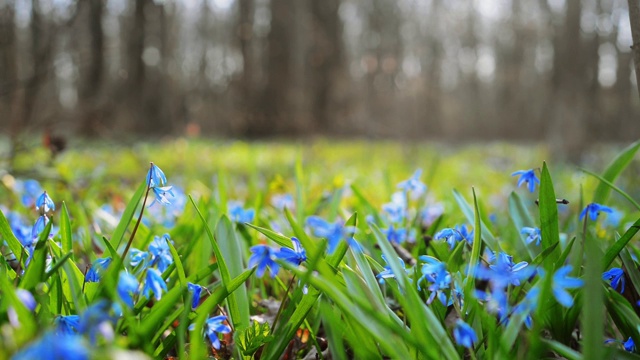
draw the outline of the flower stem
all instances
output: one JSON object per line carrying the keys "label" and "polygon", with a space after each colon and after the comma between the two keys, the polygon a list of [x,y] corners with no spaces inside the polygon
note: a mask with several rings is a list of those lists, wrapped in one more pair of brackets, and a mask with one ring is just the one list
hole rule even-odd
{"label": "flower stem", "polygon": [[140,223],[141,223],[142,218],[148,197],[151,188],[147,183],[147,188],[143,201],[141,210],[139,216],[126,246],[124,251],[122,255],[122,259],[123,263],[126,259],[126,256],[129,250],[136,233]]}
{"label": "flower stem", "polygon": [[281,303],[275,318],[272,325],[272,334],[275,329],[275,327],[284,307],[284,305],[287,301],[289,297],[290,296],[288,296],[292,288],[295,278],[295,274],[291,279],[286,291],[285,297]]}

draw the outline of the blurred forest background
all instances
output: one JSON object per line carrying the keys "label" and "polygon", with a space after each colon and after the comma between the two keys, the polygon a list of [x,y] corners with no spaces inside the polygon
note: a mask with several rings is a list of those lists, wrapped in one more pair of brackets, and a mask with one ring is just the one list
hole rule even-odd
{"label": "blurred forest background", "polygon": [[559,140],[572,149],[591,142],[635,140],[640,131],[640,107],[632,63],[631,40],[627,0],[171,0],[0,0],[0,131],[14,139],[24,133],[45,132],[115,139],[125,135],[140,136],[183,134],[249,138],[313,136],[318,135],[347,137],[464,140],[500,139],[542,141]]}

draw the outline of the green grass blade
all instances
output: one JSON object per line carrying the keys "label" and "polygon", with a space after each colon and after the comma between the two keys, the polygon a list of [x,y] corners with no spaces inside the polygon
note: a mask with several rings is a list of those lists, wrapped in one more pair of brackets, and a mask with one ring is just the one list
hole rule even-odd
{"label": "green grass blade", "polygon": [[[237,236],[234,226],[227,216],[223,215],[217,225],[215,232],[215,237],[219,246],[221,254],[225,259],[227,264],[230,277],[234,278],[242,274],[245,269],[242,245]],[[250,322],[250,316],[249,301],[246,286],[239,286],[228,298],[231,319],[236,331],[241,331],[249,326]]]}
{"label": "green grass blade", "polygon": [[478,265],[479,265],[482,239],[481,240],[482,228],[481,218],[480,214],[476,195],[474,187],[472,189],[474,205],[474,237],[472,247],[472,249],[469,260],[469,265],[467,277],[467,287],[466,292],[469,293],[475,288],[475,276]]}
{"label": "green grass blade", "polygon": [[16,257],[21,263],[21,267],[23,268],[28,255],[19,240],[15,236],[12,231],[10,225],[1,210],[0,212],[0,234],[2,238],[8,243],[9,248]]}
{"label": "green grass blade", "polygon": [[529,255],[529,260],[533,259],[535,256],[534,250],[526,243],[526,236],[520,233],[523,227],[537,227],[531,215],[520,196],[516,192],[512,192],[509,198],[509,210],[510,218],[514,225],[521,241],[522,247],[526,250]]}
{"label": "green grass blade", "polygon": [[602,268],[608,268],[622,250],[629,242],[638,231],[640,231],[640,219],[638,219],[623,235],[620,239],[617,240],[614,244],[609,247],[602,260]]}
{"label": "green grass blade", "polygon": [[114,231],[111,239],[111,243],[116,249],[120,247],[123,238],[134,214],[139,205],[141,200],[144,195],[147,188],[146,182],[142,182],[127,205],[119,222],[115,230]]}
{"label": "green grass blade", "polygon": [[[475,223],[475,213],[473,209],[462,195],[458,191],[454,189],[453,191],[454,197],[459,206],[463,213],[469,223]],[[481,220],[482,231],[481,236],[482,240],[494,251],[499,251],[500,247],[498,241],[489,229],[489,227]]]}
{"label": "green grass blade", "polygon": [[69,216],[68,209],[65,202],[62,202],[62,205],[60,213],[60,226],[59,231],[62,248],[63,253],[70,253],[73,259],[73,246],[71,228],[70,220]]}
{"label": "green grass blade", "polygon": [[49,221],[46,225],[44,229],[40,234],[37,241],[32,258],[26,269],[24,277],[21,279],[20,286],[25,289],[29,290],[34,289],[36,285],[44,280],[48,247],[48,237],[52,227],[52,221]]}
{"label": "green grass blade", "polygon": [[281,234],[275,232],[271,230],[261,227],[248,223],[244,224],[256,230],[264,235],[279,245],[285,247],[292,247],[291,239]]}
{"label": "green grass blade", "polygon": [[[589,171],[585,169],[580,169],[584,172],[600,180],[602,185],[608,186],[609,188],[614,190],[617,192],[626,199],[638,210],[640,210],[640,204],[639,204],[629,195],[614,184],[603,177],[599,175]],[[594,202],[598,202],[596,201],[594,200]]]}
{"label": "green grass blade", "polygon": [[[608,166],[601,177],[612,184],[620,174],[631,162],[640,147],[640,141],[636,141],[621,152],[616,157]],[[611,191],[611,187],[607,184],[601,181],[601,182],[597,187],[594,195],[593,202],[600,203],[605,203]]]}
{"label": "green grass blade", "polygon": [[[539,205],[542,241],[541,242],[541,249],[545,249],[559,242],[558,212],[555,193],[550,173],[545,161],[542,168],[539,198]],[[550,270],[560,255],[559,249],[555,249],[548,257],[544,264],[547,264],[546,268]]]}
{"label": "green grass blade", "polygon": [[180,286],[187,286],[187,281],[183,264],[179,254],[172,243],[172,242],[165,238],[164,238],[168,245],[173,258],[178,277],[180,284]]}

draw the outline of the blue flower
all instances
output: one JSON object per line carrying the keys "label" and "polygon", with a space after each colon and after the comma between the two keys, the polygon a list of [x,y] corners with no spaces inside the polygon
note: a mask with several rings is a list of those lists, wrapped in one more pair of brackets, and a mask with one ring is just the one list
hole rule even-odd
{"label": "blue flower", "polygon": [[521,230],[521,234],[523,234],[527,235],[526,242],[528,244],[532,243],[532,242],[536,241],[536,245],[539,246],[541,242],[541,231],[539,228],[527,227],[523,227]]}
{"label": "blue flower", "polygon": [[617,290],[621,293],[624,293],[625,289],[625,278],[624,271],[620,268],[613,268],[608,271],[604,272],[602,276],[603,280],[610,282],[611,287],[615,290]]}
{"label": "blue flower", "polygon": [[359,245],[352,239],[352,233],[356,230],[352,227],[344,227],[342,222],[339,220],[334,223],[330,223],[317,216],[309,216],[306,221],[306,225],[311,228],[315,236],[327,239],[328,243],[328,252],[329,254],[333,253],[341,239],[347,239],[351,245],[355,245],[357,250]]}
{"label": "blue flower", "polygon": [[501,251],[496,257],[495,264],[490,265],[489,268],[479,266],[476,272],[476,278],[483,280],[490,280],[494,286],[502,288],[510,285],[519,286],[521,281],[531,276],[535,270],[535,269],[528,267],[528,263],[523,261],[516,264],[514,264],[512,256],[509,255]]}
{"label": "blue flower", "polygon": [[144,264],[149,256],[149,253],[132,247],[129,253],[129,264],[133,267],[135,267],[142,263],[143,264]]}
{"label": "blue flower", "polygon": [[157,265],[160,272],[164,272],[173,262],[173,259],[168,243],[171,240],[168,234],[165,234],[161,237],[155,236],[153,241],[149,246],[149,251],[152,255],[151,260],[149,265],[152,266]]}
{"label": "blue flower", "polygon": [[121,271],[118,282],[117,288],[117,292],[120,298],[129,308],[133,308],[134,304],[132,295],[138,294],[139,290],[139,283],[136,277],[130,274],[125,271]]}
{"label": "blue flower", "polygon": [[148,187],[152,188],[165,186],[167,182],[167,179],[163,171],[152,162],[151,161],[151,166],[146,178],[146,182]]}
{"label": "blue flower", "polygon": [[405,241],[406,237],[407,237],[407,233],[406,229],[402,228],[403,229],[395,229],[392,224],[385,232],[385,234],[388,240],[392,243],[400,244]]}
{"label": "blue flower", "polygon": [[635,344],[632,338],[630,336],[627,341],[623,342],[619,340],[613,339],[609,339],[605,341],[605,344],[613,343],[617,343],[622,344],[625,351],[630,352],[635,352],[636,350]]}
{"label": "blue flower", "polygon": [[[212,345],[216,349],[220,349],[220,342],[217,333],[226,334],[231,332],[231,328],[222,322],[227,320],[226,316],[222,315],[212,317],[206,320],[205,325],[205,333],[208,337]],[[195,325],[193,323],[189,328],[189,330],[193,331]]]}
{"label": "blue flower", "polygon": [[256,276],[262,277],[266,271],[267,265],[270,269],[272,278],[276,276],[279,270],[279,264],[275,260],[275,250],[270,247],[266,245],[256,245],[250,248],[252,254],[249,259],[248,263],[248,267],[251,268],[257,266]]}
{"label": "blue flower", "polygon": [[[572,265],[566,265],[557,270],[553,276],[552,289],[552,293],[558,302],[565,307],[569,307],[573,306],[574,298],[565,290],[568,289],[583,287],[584,282],[580,279],[566,276],[572,271]],[[545,274],[542,269],[538,269],[539,273],[542,278]]]}
{"label": "blue flower", "polygon": [[455,340],[457,344],[462,346],[466,348],[471,348],[474,343],[478,341],[477,336],[473,328],[466,323],[460,319],[458,319],[453,330],[453,335]]}
{"label": "blue flower", "polygon": [[228,203],[228,207],[229,215],[231,220],[237,223],[248,223],[252,222],[255,216],[255,209],[249,209],[245,210],[240,202],[236,201],[231,201]]}
{"label": "blue flower", "polygon": [[447,299],[444,290],[449,289],[451,282],[451,275],[446,269],[445,264],[433,257],[423,255],[418,258],[426,263],[422,265],[421,271],[423,275],[418,280],[418,290],[421,290],[420,283],[423,278],[430,282],[428,289],[432,292],[427,300],[427,304],[431,304],[436,295],[443,305],[447,305]]}
{"label": "blue flower", "polygon": [[155,202],[159,202],[164,205],[170,205],[171,203],[168,198],[167,196],[170,195],[174,198],[174,195],[172,191],[172,186],[168,186],[164,187],[153,187],[152,189],[155,195],[154,201],[148,206],[152,206]]}
{"label": "blue flower", "polygon": [[32,243],[35,243],[39,236],[44,230],[46,226],[49,221],[48,217],[45,215],[41,215],[36,221],[33,226],[31,234],[32,238]]}
{"label": "blue flower", "polygon": [[515,176],[520,175],[517,185],[519,188],[523,183],[527,183],[529,191],[532,193],[535,191],[535,185],[541,183],[536,176],[533,168],[529,170],[520,170],[515,172],[510,175]]}
{"label": "blue flower", "polygon": [[538,299],[540,291],[538,287],[532,287],[527,294],[523,300],[517,305],[515,307],[513,311],[514,314],[525,314],[525,324],[529,330],[532,326],[532,319],[531,315],[535,310],[538,303]]}
{"label": "blue flower", "polygon": [[161,273],[156,269],[152,268],[148,268],[144,285],[143,290],[143,295],[148,298],[150,298],[150,294],[153,290],[153,292],[157,301],[161,300],[162,292],[167,290],[167,286],[165,281],[162,277]]}
{"label": "blue flower", "polygon": [[196,309],[197,307],[200,303],[200,299],[203,288],[202,286],[189,282],[188,283],[188,291],[192,293],[193,294],[192,305],[192,309]]}
{"label": "blue flower", "polygon": [[33,311],[34,311],[37,305],[37,303],[34,298],[32,294],[28,291],[24,289],[16,289],[16,294],[19,299],[25,306],[28,310]]}
{"label": "blue flower", "polygon": [[293,197],[289,194],[277,194],[272,196],[271,201],[271,205],[275,207],[277,209],[281,211],[283,211],[285,208],[292,211],[295,209],[295,203]]}
{"label": "blue flower", "polygon": [[21,196],[21,200],[24,206],[30,207],[34,205],[38,196],[43,192],[42,188],[37,180],[30,179],[23,181],[16,181],[15,189]]}
{"label": "blue flower", "polygon": [[396,186],[406,192],[411,193],[413,198],[415,199],[424,194],[427,188],[425,184],[420,181],[420,178],[422,171],[421,169],[417,169],[411,177],[407,180],[401,182]]}
{"label": "blue flower", "polygon": [[55,334],[51,332],[47,332],[43,337],[30,344],[12,356],[11,360],[29,360],[33,359],[50,360],[60,359],[71,360],[88,360],[90,357],[90,351],[82,337],[77,335],[61,334]]}
{"label": "blue flower", "polygon": [[62,335],[70,335],[78,333],[79,323],[80,318],[79,315],[70,315],[66,316],[60,315],[55,318],[56,333]]}
{"label": "blue flower", "polygon": [[600,213],[601,212],[612,213],[613,209],[609,207],[600,204],[594,203],[589,203],[581,213],[579,217],[579,220],[581,220],[588,214],[591,220],[595,221]]}
{"label": "blue flower", "polygon": [[473,231],[469,232],[467,227],[463,225],[457,225],[454,229],[450,228],[446,228],[442,230],[435,234],[434,239],[439,240],[444,239],[448,244],[451,251],[454,248],[458,242],[465,240],[470,244],[474,243],[473,242]]}
{"label": "blue flower", "polygon": [[[387,265],[384,266],[384,270],[376,275],[380,284],[384,284],[386,279],[392,278],[396,278],[396,275],[394,274],[392,269],[385,255],[382,255],[382,259],[384,260]],[[405,269],[405,270],[408,275],[409,271],[409,270],[405,268],[405,264],[403,260],[399,257],[398,258],[398,259],[403,269]]]}
{"label": "blue flower", "polygon": [[397,192],[392,195],[392,201],[383,205],[382,208],[387,214],[390,222],[395,223],[402,222],[406,215],[407,202],[405,192]]}
{"label": "blue flower", "polygon": [[299,265],[307,259],[305,250],[304,249],[297,238],[293,237],[291,238],[293,246],[293,249],[285,247],[281,247],[279,252],[275,253],[275,257],[296,265]]}
{"label": "blue flower", "polygon": [[106,258],[102,258],[98,259],[92,264],[90,269],[87,272],[85,276],[85,282],[98,282],[105,271],[108,267],[112,261],[111,256]]}
{"label": "blue flower", "polygon": [[105,300],[101,300],[93,304],[84,310],[80,317],[77,329],[79,333],[89,335],[92,344],[96,343],[98,335],[100,335],[105,339],[111,341],[114,337],[114,327],[117,321],[117,318],[111,314],[111,303]]}
{"label": "blue flower", "polygon": [[38,198],[36,201],[36,211],[38,211],[42,214],[48,213],[50,211],[55,211],[55,205],[53,201],[47,193],[45,190]]}

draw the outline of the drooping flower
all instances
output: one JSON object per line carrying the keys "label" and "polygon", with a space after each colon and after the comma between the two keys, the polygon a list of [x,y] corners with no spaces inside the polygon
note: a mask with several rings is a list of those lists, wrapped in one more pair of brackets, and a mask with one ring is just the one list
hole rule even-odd
{"label": "drooping flower", "polygon": [[274,254],[276,258],[278,258],[293,264],[295,265],[299,265],[307,259],[306,252],[302,246],[297,238],[293,237],[291,239],[293,245],[293,249],[285,247],[281,247],[279,251]]}
{"label": "drooping flower", "polygon": [[265,272],[267,267],[269,267],[271,272],[271,277],[275,277],[279,270],[279,264],[275,260],[275,250],[270,247],[266,245],[256,245],[250,248],[252,254],[249,259],[248,264],[249,269],[257,266],[256,275],[261,278]]}
{"label": "drooping flower", "polygon": [[604,281],[609,281],[610,285],[614,290],[618,290],[620,293],[624,293],[625,289],[625,278],[624,271],[620,268],[613,268],[608,271],[604,272],[602,277]]}
{"label": "drooping flower", "polygon": [[517,185],[519,188],[523,183],[527,183],[529,191],[532,193],[535,191],[536,184],[540,183],[539,179],[536,177],[534,169],[528,170],[520,170],[515,172],[510,175],[513,176],[520,176]]}
{"label": "drooping flower", "polygon": [[55,204],[51,198],[45,190],[38,198],[36,201],[36,211],[38,211],[42,214],[46,214],[50,211],[55,211]]}
{"label": "drooping flower", "polygon": [[406,214],[407,203],[406,196],[404,192],[397,192],[392,195],[392,199],[390,203],[383,204],[382,207],[383,211],[387,214],[388,218],[391,223],[400,223],[405,218]]}
{"label": "drooping flower", "polygon": [[407,237],[407,232],[405,228],[395,229],[391,224],[388,229],[384,232],[389,242],[399,244],[403,243]]}
{"label": "drooping flower", "polygon": [[[208,337],[212,345],[216,349],[220,349],[220,342],[217,333],[226,334],[231,332],[231,328],[223,323],[228,319],[223,314],[218,316],[212,317],[206,320],[204,328],[206,336]],[[191,324],[189,330],[193,331],[195,324]]]}
{"label": "drooping flower", "polygon": [[112,261],[111,256],[106,258],[101,258],[94,261],[90,268],[87,272],[85,276],[85,282],[98,282]]}
{"label": "drooping flower", "polygon": [[474,243],[473,242],[473,231],[469,232],[468,227],[463,225],[459,225],[454,228],[446,228],[442,230],[435,234],[434,239],[439,240],[445,239],[451,251],[454,248],[458,242],[465,240],[470,244]]}
{"label": "drooping flower", "polygon": [[522,314],[526,317],[524,321],[526,326],[530,329],[532,326],[532,319],[531,315],[536,309],[538,303],[538,299],[540,291],[539,287],[533,286],[529,291],[523,300],[519,304],[514,307],[513,314]]}
{"label": "drooping flower", "polygon": [[168,194],[174,197],[172,190],[172,186],[167,186],[165,187],[153,187],[152,189],[155,195],[155,199],[154,200],[149,206],[153,205],[155,202],[159,202],[164,205],[170,205],[171,203],[168,198]]}
{"label": "drooping flower", "polygon": [[157,301],[161,300],[162,295],[163,291],[167,291],[167,286],[165,281],[162,277],[161,273],[156,269],[152,268],[148,268],[145,281],[143,288],[143,295],[148,298],[150,298],[150,293],[153,292],[155,297]]}
{"label": "drooping flower", "polygon": [[30,344],[12,356],[12,360],[50,359],[81,360],[88,360],[91,353],[85,341],[81,336],[72,334],[55,334],[52,332],[47,332],[43,337]]}
{"label": "drooping flower", "polygon": [[193,294],[191,295],[193,296],[192,301],[192,309],[196,309],[197,307],[200,303],[200,299],[203,288],[202,286],[189,282],[188,283],[188,291]]}
{"label": "drooping flower", "polygon": [[613,339],[609,339],[605,341],[605,344],[614,343],[618,343],[622,345],[625,351],[630,352],[634,352],[636,351],[636,347],[634,342],[632,338],[630,336],[627,341],[622,342],[624,341]]}
{"label": "drooping flower", "polygon": [[168,234],[165,234],[161,237],[155,236],[154,239],[149,246],[149,251],[151,254],[150,266],[157,265],[160,272],[164,272],[173,262],[173,259],[168,243],[171,240]]}
{"label": "drooping flower", "polygon": [[345,227],[341,221],[339,220],[333,223],[328,222],[318,216],[309,216],[306,221],[306,225],[311,228],[315,236],[327,239],[328,243],[328,253],[331,254],[336,248],[342,239],[346,239],[350,245],[354,245],[358,246],[353,238],[353,232],[356,230],[352,227]]}
{"label": "drooping flower", "polygon": [[230,201],[228,204],[228,208],[230,219],[231,220],[237,223],[248,223],[252,222],[255,216],[255,210],[250,208],[245,210],[240,202],[236,201]]}
{"label": "drooping flower", "polygon": [[152,162],[151,163],[150,169],[147,175],[146,180],[147,186],[151,188],[158,187],[162,187],[166,185],[167,179],[163,171],[157,166]]}
{"label": "drooping flower", "polygon": [[457,344],[462,346],[466,348],[471,348],[474,343],[478,341],[477,336],[473,328],[466,323],[460,319],[458,319],[454,328],[453,331],[454,338]]}
{"label": "drooping flower", "polygon": [[35,243],[39,236],[44,230],[46,226],[49,221],[48,217],[45,215],[41,215],[36,221],[33,226],[31,234],[32,238],[32,243]]}
{"label": "drooping flower", "polygon": [[443,305],[447,305],[447,300],[445,290],[449,289],[451,282],[451,275],[446,269],[445,264],[433,257],[424,255],[419,257],[419,259],[425,262],[422,266],[421,271],[422,275],[418,280],[418,290],[421,290],[420,283],[424,278],[430,283],[428,289],[431,293],[427,300],[427,304],[431,304],[436,295]]}
{"label": "drooping flower", "polygon": [[133,299],[133,295],[138,294],[139,290],[139,283],[136,277],[130,274],[125,271],[121,271],[118,282],[117,288],[117,292],[120,298],[129,308],[133,308],[134,304]]}
{"label": "drooping flower", "polygon": [[401,182],[396,186],[406,192],[411,193],[412,198],[416,199],[426,192],[427,186],[419,180],[422,173],[422,169],[417,169],[411,177],[407,180]]}
{"label": "drooping flower", "polygon": [[613,209],[609,207],[600,204],[594,203],[589,203],[581,213],[578,220],[582,220],[588,214],[591,221],[596,221],[596,220],[598,216],[601,212],[609,213],[613,213]]}
{"label": "drooping flower", "polygon": [[129,264],[133,267],[135,267],[142,263],[146,262],[148,257],[149,257],[149,253],[132,247],[129,253]]}
{"label": "drooping flower", "polygon": [[539,228],[527,227],[523,227],[521,230],[521,234],[527,235],[526,241],[527,245],[535,241],[537,246],[539,246],[541,242],[541,231]]}
{"label": "drooping flower", "polygon": [[[583,286],[584,282],[580,279],[567,276],[572,270],[572,265],[566,265],[557,270],[553,276],[552,287],[552,292],[558,303],[567,308],[573,306],[573,297],[568,293],[566,289],[578,288]],[[545,277],[545,273],[543,269],[539,269],[538,271],[541,277]]]}
{"label": "drooping flower", "polygon": [[[385,284],[385,279],[393,278],[396,278],[396,276],[388,262],[386,256],[382,254],[382,259],[384,260],[387,265],[384,266],[384,270],[376,275],[376,276],[379,280],[377,281],[381,284]],[[398,259],[403,269],[405,269],[405,270],[408,275],[409,271],[409,270],[405,268],[405,264],[403,260],[399,257],[398,258]]]}

